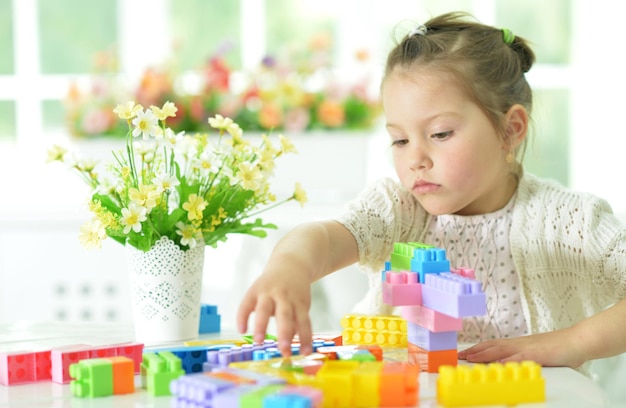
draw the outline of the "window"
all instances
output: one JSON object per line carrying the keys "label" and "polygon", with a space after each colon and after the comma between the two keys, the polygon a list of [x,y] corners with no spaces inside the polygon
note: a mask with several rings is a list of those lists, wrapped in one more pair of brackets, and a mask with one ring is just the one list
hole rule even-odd
{"label": "window", "polygon": [[98,68],[98,56],[105,51],[114,56],[116,65],[108,66],[109,73],[133,81],[148,65],[169,62],[181,70],[196,69],[213,55],[223,53],[232,67],[251,66],[268,53],[274,53],[287,44],[303,43],[320,32],[327,33],[333,40],[333,59],[350,76],[351,53],[358,49],[369,51],[372,61],[372,75],[380,75],[386,52],[391,47],[394,30],[452,9],[468,11],[484,22],[508,28],[532,41],[537,54],[537,62],[528,78],[536,92],[533,132],[526,156],[526,163],[530,171],[555,178],[566,184],[572,184],[570,167],[571,133],[578,129],[571,124],[576,120],[569,112],[577,94],[572,91],[572,64],[576,63],[570,41],[579,32],[588,30],[578,23],[576,10],[584,7],[566,0],[513,2],[497,0],[455,0],[443,3],[436,0],[345,1],[313,0],[244,0],[234,1],[206,0],[140,0],[129,2],[110,0],[94,0],[87,3],[79,0],[0,0],[0,47],[5,51],[0,62],[0,142],[34,143],[46,139],[51,132],[64,133],[63,103],[71,80],[88,87],[88,75]]}

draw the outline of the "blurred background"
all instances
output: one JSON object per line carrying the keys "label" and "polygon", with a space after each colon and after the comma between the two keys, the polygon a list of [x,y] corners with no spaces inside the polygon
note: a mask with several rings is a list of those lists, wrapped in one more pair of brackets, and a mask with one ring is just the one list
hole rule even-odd
{"label": "blurred background", "polygon": [[[0,323],[24,320],[119,321],[131,319],[124,247],[108,241],[101,251],[88,251],[79,246],[77,236],[80,225],[89,218],[85,206],[87,190],[75,176],[56,165],[45,163],[47,149],[54,143],[78,148],[87,156],[105,159],[120,142],[119,130],[109,116],[115,104],[128,100],[180,103],[186,116],[180,127],[195,131],[208,113],[218,110],[237,118],[252,135],[273,127],[293,139],[300,154],[277,165],[276,194],[290,194],[294,181],[301,181],[310,199],[304,208],[294,205],[264,217],[280,227],[267,238],[233,237],[217,249],[207,248],[203,302],[218,305],[223,327],[232,328],[236,307],[245,289],[260,272],[272,246],[288,229],[301,221],[332,217],[372,179],[392,174],[387,151],[387,139],[376,104],[385,57],[397,38],[435,14],[459,10],[468,11],[484,23],[508,28],[532,42],[538,61],[527,76],[535,92],[532,133],[525,159],[527,170],[606,198],[619,215],[626,213],[622,163],[625,144],[622,124],[625,62],[621,55],[623,3],[606,0],[530,0],[519,2],[500,0],[232,0],[0,0]],[[355,266],[314,285],[312,315],[316,331],[338,330],[339,320],[364,293],[367,283]],[[310,99],[335,102],[328,116],[295,105]],[[608,374],[624,368],[612,360],[603,366]],[[332,124],[333,114],[343,114],[342,125]],[[612,375],[604,375],[604,385],[610,389]]]}

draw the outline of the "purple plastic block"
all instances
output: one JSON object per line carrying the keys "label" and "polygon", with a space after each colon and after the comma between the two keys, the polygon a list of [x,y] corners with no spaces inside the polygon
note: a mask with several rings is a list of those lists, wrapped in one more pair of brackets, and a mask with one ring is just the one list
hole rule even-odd
{"label": "purple plastic block", "polygon": [[393,306],[400,306],[420,304],[422,303],[421,294],[421,284],[417,283],[418,277],[417,273],[409,271],[403,271],[399,272],[387,272],[385,280],[382,285],[383,293],[383,303]]}
{"label": "purple plastic block", "polygon": [[204,403],[211,402],[216,395],[236,385],[235,383],[218,378],[206,375],[202,373],[196,374],[189,374],[178,378],[170,383],[170,389],[173,395],[180,399],[193,402]]}
{"label": "purple plastic block", "polygon": [[407,322],[407,340],[408,342],[428,351],[436,351],[457,349],[457,339],[458,333],[457,331],[437,332],[432,332],[425,328],[410,322]]}
{"label": "purple plastic block", "polygon": [[212,402],[212,407],[218,408],[238,408],[241,406],[240,401],[242,396],[259,388],[257,385],[246,384],[242,384],[235,387],[226,390],[216,395]]}
{"label": "purple plastic block", "polygon": [[450,272],[450,263],[446,258],[446,253],[444,249],[438,248],[415,248],[411,262],[411,270],[419,273],[419,281],[424,284],[425,274],[434,273]]}
{"label": "purple plastic block", "polygon": [[486,298],[484,293],[481,288],[481,282],[450,273],[443,273],[441,274],[427,274],[425,283],[422,287],[422,298],[423,306],[447,315],[459,318],[471,316],[480,316],[486,314]]}
{"label": "purple plastic block", "polygon": [[456,331],[462,330],[463,322],[461,318],[453,317],[419,305],[414,305],[412,306],[405,306],[401,308],[401,316],[409,322],[419,325],[433,332]]}

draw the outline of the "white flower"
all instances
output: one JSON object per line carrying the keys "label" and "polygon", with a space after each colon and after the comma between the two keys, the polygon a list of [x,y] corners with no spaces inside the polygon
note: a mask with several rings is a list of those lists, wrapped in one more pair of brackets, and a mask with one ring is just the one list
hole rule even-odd
{"label": "white flower", "polygon": [[121,224],[124,225],[124,234],[128,234],[131,229],[135,232],[140,232],[142,227],[140,222],[146,221],[147,217],[147,211],[145,207],[140,206],[133,202],[130,202],[128,208],[121,208],[122,216],[120,220]]}
{"label": "white flower", "polygon": [[90,249],[100,249],[102,246],[101,241],[106,238],[106,231],[104,226],[100,220],[96,219],[92,219],[84,224],[80,227],[79,239],[81,243],[85,248]]}
{"label": "white flower", "polygon": [[133,137],[137,137],[141,135],[145,141],[151,136],[155,137],[162,134],[162,130],[159,126],[158,118],[154,115],[150,108],[144,111],[140,110],[136,112],[136,117],[132,121],[132,125],[136,127],[132,132]]}
{"label": "white flower", "polygon": [[179,181],[174,175],[170,175],[166,173],[162,173],[154,178],[153,183],[157,188],[159,194],[165,191],[170,191],[181,183]]}
{"label": "white flower", "polygon": [[176,234],[181,235],[181,244],[189,246],[189,248],[193,248],[198,244],[198,240],[202,238],[200,231],[195,228],[191,225],[185,224],[182,222],[178,222],[174,225],[177,227]]}

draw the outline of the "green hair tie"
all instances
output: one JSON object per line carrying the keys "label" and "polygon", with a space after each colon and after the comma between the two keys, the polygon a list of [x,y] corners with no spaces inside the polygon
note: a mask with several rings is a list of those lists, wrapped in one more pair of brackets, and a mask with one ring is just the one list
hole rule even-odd
{"label": "green hair tie", "polygon": [[512,44],[515,38],[515,36],[511,30],[504,28],[506,29],[501,29],[504,43],[508,45]]}

